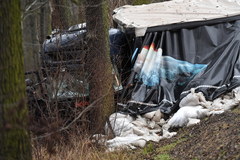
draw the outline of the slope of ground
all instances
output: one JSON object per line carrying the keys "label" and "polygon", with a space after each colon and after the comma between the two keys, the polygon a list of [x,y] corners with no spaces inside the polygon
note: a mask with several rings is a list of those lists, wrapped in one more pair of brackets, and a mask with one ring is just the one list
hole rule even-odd
{"label": "slope of ground", "polygon": [[38,160],[43,160],[47,159],[56,160],[60,160],[64,159],[71,160],[191,160],[240,160],[240,107],[235,109],[219,115],[215,115],[202,120],[200,124],[195,125],[191,127],[187,127],[177,130],[178,134],[170,139],[162,140],[158,143],[149,142],[144,148],[133,150],[126,150],[111,152],[106,152],[104,147],[95,146],[92,142],[87,139],[83,139],[75,136],[69,137],[70,145],[60,144],[55,146],[55,153],[48,152],[44,145],[37,143],[33,145],[33,159]]}
{"label": "slope of ground", "polygon": [[141,152],[137,151],[138,157],[137,159],[152,160],[168,160],[172,159],[183,160],[189,159],[200,160],[204,159],[205,160],[236,160],[240,159],[240,109],[239,107],[231,111],[229,111],[219,115],[215,115],[205,119],[200,122],[202,123],[190,127],[186,127],[179,130],[177,136],[170,139],[166,139],[161,141],[157,144],[153,143],[149,143]]}

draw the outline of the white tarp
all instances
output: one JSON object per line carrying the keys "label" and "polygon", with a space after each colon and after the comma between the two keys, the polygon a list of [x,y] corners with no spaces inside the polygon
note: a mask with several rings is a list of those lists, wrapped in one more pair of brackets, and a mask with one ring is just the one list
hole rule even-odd
{"label": "white tarp", "polygon": [[173,0],[165,2],[158,3],[154,3],[146,5],[135,5],[137,6],[126,5],[116,9],[114,11],[113,19],[122,27],[127,28],[131,28],[135,29],[136,36],[143,36],[145,33],[147,28],[150,27],[180,23],[210,20],[220,18],[228,17],[238,15],[240,15],[240,0]]}

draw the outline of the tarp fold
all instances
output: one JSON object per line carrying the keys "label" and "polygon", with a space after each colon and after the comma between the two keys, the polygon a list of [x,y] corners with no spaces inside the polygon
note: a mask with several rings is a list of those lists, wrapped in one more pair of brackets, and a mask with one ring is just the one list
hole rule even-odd
{"label": "tarp fold", "polygon": [[141,114],[160,109],[162,113],[171,114],[178,106],[178,102],[189,93],[191,88],[194,88],[196,92],[202,92],[207,100],[212,100],[240,85],[240,62],[239,58],[240,48],[240,20],[222,23],[221,24],[200,26],[193,28],[184,28],[172,31],[163,31],[146,33],[142,44],[142,48],[140,49],[135,62],[126,88],[123,94],[123,99],[119,104],[121,111],[133,114]]}

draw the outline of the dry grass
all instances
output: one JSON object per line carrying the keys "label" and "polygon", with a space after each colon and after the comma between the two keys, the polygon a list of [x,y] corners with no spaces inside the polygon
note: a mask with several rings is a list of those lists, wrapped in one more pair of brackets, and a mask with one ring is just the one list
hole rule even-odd
{"label": "dry grass", "polygon": [[106,152],[105,148],[102,146],[97,145],[91,142],[90,138],[85,138],[74,136],[68,139],[70,143],[64,144],[58,143],[58,144],[54,146],[54,152],[49,152],[49,151],[46,145],[35,141],[33,144],[33,159],[36,160],[132,160],[136,159],[133,154],[131,154],[129,156],[129,152],[123,151],[110,152]]}

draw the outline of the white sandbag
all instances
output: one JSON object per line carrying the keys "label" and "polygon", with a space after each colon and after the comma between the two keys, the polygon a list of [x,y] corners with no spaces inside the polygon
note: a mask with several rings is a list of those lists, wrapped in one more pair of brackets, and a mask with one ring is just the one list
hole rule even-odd
{"label": "white sandbag", "polygon": [[181,127],[185,126],[189,122],[189,118],[195,118],[199,119],[204,117],[210,114],[208,109],[205,109],[201,106],[193,106],[195,107],[189,106],[185,106],[187,107],[183,107],[178,110],[168,122],[169,126],[172,127]]}
{"label": "white sandbag", "polygon": [[[165,121],[162,117],[162,113],[158,110],[148,113],[142,116],[138,115],[136,119],[128,115],[117,113],[112,114],[109,118],[110,124],[116,137],[110,140],[106,141],[106,137],[102,137],[105,141],[110,151],[115,150],[119,148],[129,148],[144,147],[147,141],[159,142],[159,140],[166,138],[170,138],[177,134],[177,132],[169,132],[169,128],[173,127],[177,127],[190,126],[199,123],[201,118],[211,115],[223,113],[226,110],[228,110],[240,104],[240,87],[231,92],[224,95],[218,98],[213,101],[207,101],[201,92],[197,93],[194,92],[194,89],[191,90],[191,93],[186,96],[180,103],[180,108],[169,120]],[[107,124],[105,128],[108,128]],[[104,141],[99,141],[103,143]],[[162,135],[159,134],[162,133]]]}
{"label": "white sandbag", "polygon": [[138,115],[136,120],[132,121],[132,125],[133,124],[140,127],[147,127],[148,123],[147,125],[147,120],[143,117],[142,117],[139,115]]}
{"label": "white sandbag", "polygon": [[200,123],[200,119],[190,118],[188,118],[189,122],[188,120],[187,127]]}
{"label": "white sandbag", "polygon": [[153,129],[158,126],[155,125],[157,124],[156,123],[155,121],[148,121],[148,128]]}
{"label": "white sandbag", "polygon": [[161,126],[162,126],[167,123],[162,117],[159,122],[156,123]]}
{"label": "white sandbag", "polygon": [[160,121],[163,115],[162,114],[159,108],[155,113],[152,119],[153,121],[158,122]]}
{"label": "white sandbag", "polygon": [[166,124],[162,126],[162,133],[163,133],[161,137],[160,135],[160,139],[170,138],[176,135],[178,133],[176,132],[170,132],[168,131],[170,127],[169,124]]}
{"label": "white sandbag", "polygon": [[206,100],[202,92],[195,93],[195,90],[193,89],[191,89],[191,94],[190,92],[187,96],[183,98],[179,104],[180,107],[189,106],[197,106],[201,104],[202,102],[206,102]]}
{"label": "white sandbag", "polygon": [[[120,113],[113,113],[109,118],[110,124],[115,135],[116,136],[121,136],[121,135],[126,133],[127,132],[128,134],[133,132],[132,129],[134,125],[131,123],[133,120],[133,118],[131,116],[122,114]],[[106,124],[105,128],[105,132],[109,134],[110,130],[108,124]]]}
{"label": "white sandbag", "polygon": [[144,135],[143,138],[144,139],[147,141],[159,142],[160,138],[161,139],[159,135],[154,132],[159,132],[159,129],[158,131],[152,132],[151,131],[149,135]]}
{"label": "white sandbag", "polygon": [[233,91],[232,91],[235,97],[234,97],[236,101],[240,101],[240,87],[236,87],[238,88],[233,89]]}
{"label": "white sandbag", "polygon": [[162,117],[162,114],[159,108],[158,110],[150,112],[147,113],[143,115],[144,118],[155,121],[155,122],[159,122]]}
{"label": "white sandbag", "polygon": [[127,148],[133,144],[138,145],[140,147],[145,145],[145,143],[141,140],[144,140],[143,137],[132,134],[129,135],[125,137],[116,137],[110,140],[109,140],[106,142],[108,147],[110,150],[114,150],[120,148]]}
{"label": "white sandbag", "polygon": [[212,104],[211,109],[220,110],[225,110],[223,111],[228,110],[229,110],[233,108],[240,103],[234,99],[226,99],[218,98],[214,100]]}
{"label": "white sandbag", "polygon": [[149,135],[149,129],[145,127],[133,126],[133,133],[139,136],[148,135]]}
{"label": "white sandbag", "polygon": [[156,112],[157,111],[151,111],[153,112],[149,112],[143,115],[143,117],[147,118],[148,119],[152,119]]}

